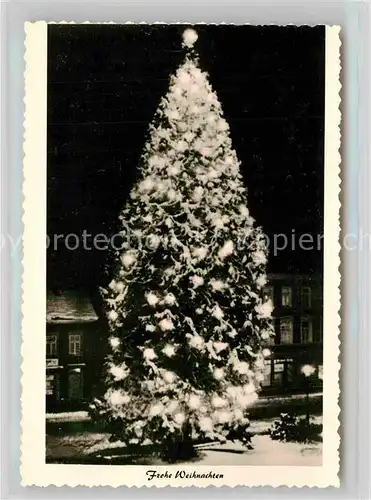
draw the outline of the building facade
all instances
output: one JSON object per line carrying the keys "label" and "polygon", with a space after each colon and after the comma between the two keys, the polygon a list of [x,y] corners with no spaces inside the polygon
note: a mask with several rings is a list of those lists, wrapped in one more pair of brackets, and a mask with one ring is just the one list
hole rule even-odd
{"label": "building facade", "polygon": [[60,295],[48,294],[47,303],[46,334],[46,407],[48,412],[63,409],[69,410],[83,407],[85,402],[88,403],[94,395],[99,393],[102,379],[102,365],[106,343],[102,334],[104,330],[88,298],[72,292],[68,292]]}
{"label": "building facade", "polygon": [[[280,274],[269,275],[269,281],[264,290],[265,298],[272,300],[275,334],[275,338],[271,338],[267,347],[272,354],[265,360],[265,378],[263,382],[263,393],[290,393],[301,392],[309,387],[311,391],[322,390],[323,348],[323,288],[321,275],[315,276]],[[308,364],[316,369],[312,376],[308,378],[303,375],[302,367]]]}
{"label": "building facade", "polygon": [[[277,274],[269,276],[269,281],[264,290],[265,297],[273,302],[275,335],[266,346],[270,352],[265,361],[265,378],[262,384],[262,392],[266,394],[292,394],[309,390],[322,391],[323,310],[322,276],[312,276]],[[88,404],[94,396],[101,394],[104,375],[103,368],[104,358],[108,344],[107,329],[104,319],[97,316],[89,299],[85,296],[80,296],[72,291],[58,296],[49,293],[47,303],[46,342],[46,399],[47,411],[82,408]],[[305,377],[301,371],[303,366],[309,364],[315,368],[314,374],[309,378]]]}

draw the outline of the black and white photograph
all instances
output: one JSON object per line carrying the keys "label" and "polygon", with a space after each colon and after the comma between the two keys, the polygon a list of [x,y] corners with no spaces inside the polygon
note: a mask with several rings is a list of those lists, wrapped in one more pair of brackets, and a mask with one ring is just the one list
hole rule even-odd
{"label": "black and white photograph", "polygon": [[[288,467],[295,483],[295,468],[318,469],[324,467],[324,451],[337,427],[336,385],[337,369],[338,323],[331,323],[331,315],[337,315],[337,252],[332,253],[333,263],[328,264],[333,237],[326,228],[336,231],[337,221],[326,220],[326,177],[335,176],[331,186],[337,197],[337,163],[327,163],[328,147],[337,153],[339,144],[326,140],[328,81],[337,78],[337,53],[331,67],[327,26],[274,26],[186,24],[55,24],[46,24],[44,67],[45,108],[45,212],[44,339],[43,397],[44,463],[54,467],[83,465],[97,472],[102,465],[111,477],[131,466],[140,466],[142,483],[148,486],[163,484],[223,484],[223,466],[251,466],[267,471],[266,485],[273,466]],[[331,309],[326,309],[324,276],[328,265],[334,268]],[[335,400],[324,391],[325,376],[333,379]],[[325,431],[324,411],[333,422],[333,430]],[[326,342],[333,344],[333,354],[323,355]],[[337,86],[331,100],[337,103]],[[330,456],[336,456],[338,442]]]}

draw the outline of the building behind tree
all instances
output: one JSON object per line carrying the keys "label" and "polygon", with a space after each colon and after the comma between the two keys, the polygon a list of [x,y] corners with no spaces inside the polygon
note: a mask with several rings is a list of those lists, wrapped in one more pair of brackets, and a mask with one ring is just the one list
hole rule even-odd
{"label": "building behind tree", "polygon": [[[48,294],[47,303],[46,332],[46,393],[47,411],[55,411],[59,409],[80,409],[86,407],[94,396],[100,393],[103,375],[103,366],[107,342],[107,328],[104,319],[98,317],[87,295],[69,291],[58,295]],[[274,308],[273,313],[276,336],[268,346],[272,354],[265,361],[265,378],[262,385],[262,394],[276,395],[302,393],[305,388],[301,367],[306,364],[315,366],[315,372],[310,381],[310,390],[315,391],[322,391],[323,327],[323,297],[322,280],[321,275],[271,274],[264,292],[272,301]]]}

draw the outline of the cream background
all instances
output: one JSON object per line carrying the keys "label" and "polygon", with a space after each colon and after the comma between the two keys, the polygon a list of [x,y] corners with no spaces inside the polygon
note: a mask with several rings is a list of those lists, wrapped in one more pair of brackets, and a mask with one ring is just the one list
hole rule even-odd
{"label": "cream background", "polygon": [[[181,470],[224,474],[223,480],[157,480],[149,483],[146,478],[147,466],[71,465],[45,464],[45,329],[46,307],[46,201],[47,51],[47,22],[26,23],[25,60],[26,64],[25,83],[24,200],[23,268],[22,341],[22,419],[21,464],[22,485],[115,486],[232,486],[242,485],[251,486],[339,486],[339,405],[339,343],[340,273],[339,241],[340,225],[339,219],[340,165],[340,80],[340,28],[336,26],[326,26],[326,82],[325,125],[325,200],[324,277],[324,334],[323,461],[322,466],[315,467],[269,466],[180,466]],[[159,472],[171,469],[175,472],[179,468],[173,467],[149,467]]]}

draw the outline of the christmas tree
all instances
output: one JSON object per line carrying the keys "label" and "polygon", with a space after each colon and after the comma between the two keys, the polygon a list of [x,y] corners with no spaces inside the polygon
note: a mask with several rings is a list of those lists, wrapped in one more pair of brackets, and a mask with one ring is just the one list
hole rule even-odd
{"label": "christmas tree", "polygon": [[256,227],[247,207],[247,195],[239,169],[239,163],[229,136],[229,128],[216,95],[208,82],[208,75],[201,71],[193,46],[197,38],[195,30],[187,29],[183,35],[183,45],[186,53],[184,62],[171,78],[169,93],[162,99],[149,132],[149,137],[141,159],[140,177],[120,217],[122,221],[122,248],[116,253],[113,279],[103,293],[110,330],[111,351],[107,361],[107,390],[101,402],[95,402],[98,413],[110,423],[113,436],[127,444],[166,443],[182,443],[198,437],[224,440],[237,435],[242,438],[248,424],[246,413],[257,397],[264,363],[262,347],[272,333],[270,318],[272,307],[270,302],[263,302],[262,288],[265,284],[266,245],[261,229]]}

